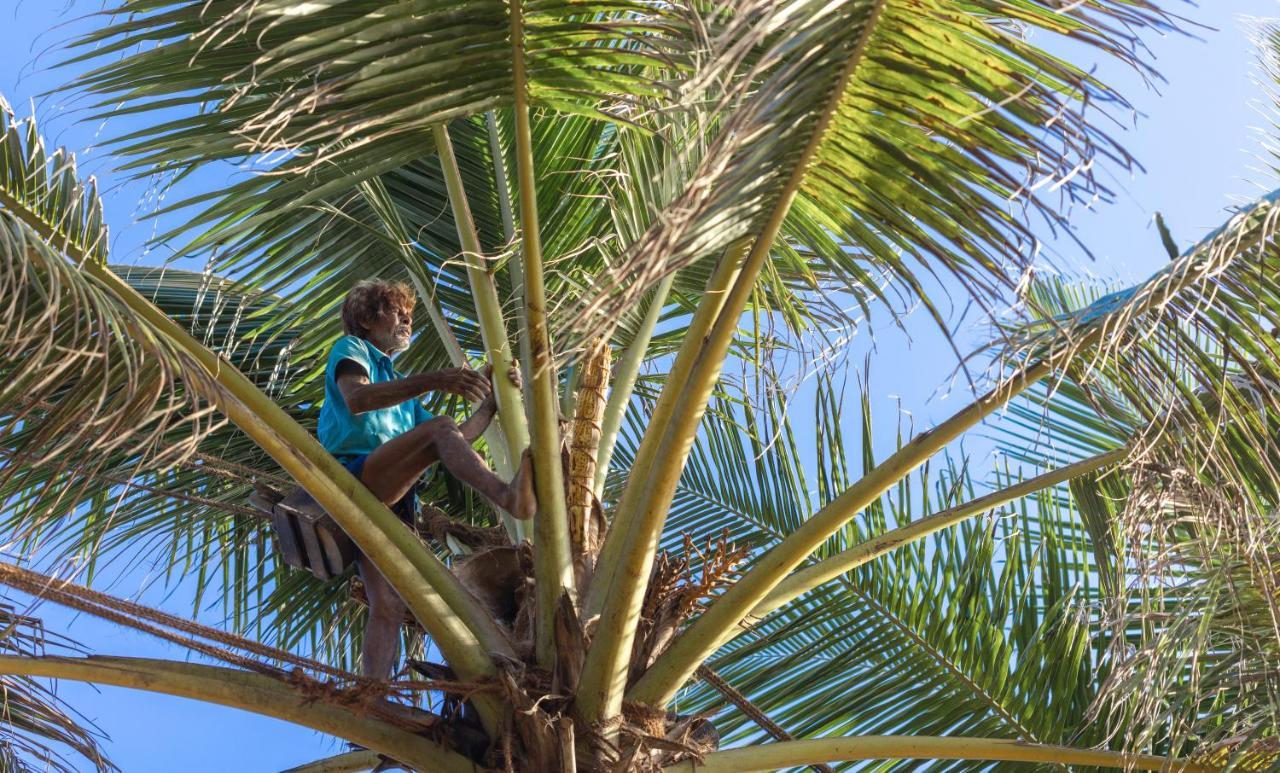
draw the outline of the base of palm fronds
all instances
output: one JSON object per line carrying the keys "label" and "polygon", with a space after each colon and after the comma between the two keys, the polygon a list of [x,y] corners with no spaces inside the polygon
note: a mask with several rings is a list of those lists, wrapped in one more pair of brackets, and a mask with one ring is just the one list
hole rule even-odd
{"label": "base of palm fronds", "polygon": [[[512,725],[479,762],[507,770],[561,770],[571,754],[577,770],[658,768],[687,759],[695,759],[718,748],[718,735],[713,725],[702,716],[682,716],[629,703],[613,726],[584,728],[570,720],[583,662],[597,619],[583,621],[565,596],[555,614],[556,664],[551,670],[538,666],[534,646],[535,607],[533,546],[524,544],[489,548],[456,561],[452,568],[467,589],[482,601],[508,633],[519,659],[504,663],[500,682],[505,701],[514,708]],[[721,536],[699,549],[687,538],[683,555],[660,554],[651,576],[630,668],[633,681],[665,650],[677,630],[700,608],[703,602],[730,582],[746,551]]]}
{"label": "base of palm fronds", "polygon": [[[719,743],[717,729],[702,715],[685,716],[628,703],[621,717],[609,726],[585,728],[571,720],[581,668],[597,619],[582,621],[566,596],[557,610],[555,635],[558,657],[552,670],[538,666],[534,644],[535,605],[533,548],[532,544],[489,546],[454,561],[452,569],[464,586],[486,607],[508,635],[517,657],[503,662],[498,686],[506,703],[514,709],[512,723],[498,739],[483,748],[477,747],[478,719],[456,698],[444,715],[450,719],[443,733],[457,732],[462,737],[449,740],[451,748],[460,749],[478,763],[502,770],[560,770],[570,755],[577,770],[656,769],[717,750]],[[632,656],[630,681],[634,681],[666,649],[677,630],[712,596],[731,582],[747,551],[722,536],[700,547],[687,538],[682,555],[661,554],[655,563]],[[448,666],[411,660],[410,668],[432,680],[455,680]],[[351,578],[352,599],[364,602],[361,582]],[[406,626],[418,627],[411,616],[406,617]]]}

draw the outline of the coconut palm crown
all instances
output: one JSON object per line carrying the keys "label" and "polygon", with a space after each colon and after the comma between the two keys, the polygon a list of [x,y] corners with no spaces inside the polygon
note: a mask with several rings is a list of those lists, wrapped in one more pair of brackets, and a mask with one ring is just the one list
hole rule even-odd
{"label": "coconut palm crown", "polygon": [[[1063,227],[1070,203],[1108,196],[1093,170],[1132,162],[1093,120],[1128,103],[1081,67],[1036,44],[1062,37],[1149,74],[1140,37],[1173,29],[1173,18],[1147,0],[869,0],[702,3],[389,0],[133,0],[70,50],[76,88],[108,115],[143,114],[151,124],[113,140],[122,167],[179,185],[200,168],[233,162],[260,172],[169,206],[189,216],[157,242],[208,261],[205,274],[114,268],[97,193],[65,152],[47,153],[33,121],[0,121],[0,430],[2,526],[24,555],[94,567],[109,553],[191,567],[227,612],[228,630],[208,627],[8,564],[0,581],[179,642],[224,664],[0,654],[0,673],[122,685],[233,705],[324,731],[367,747],[302,769],[360,770],[390,759],[417,770],[761,770],[872,759],[1030,762],[1157,769],[1173,760],[1208,767],[1273,753],[1276,618],[1268,562],[1275,552],[1277,356],[1276,201],[1265,198],[1142,284],[1103,296],[1035,278],[1035,217]],[[356,278],[404,279],[417,289],[422,332],[403,356],[401,370],[484,363],[522,368],[525,389],[498,383],[499,416],[483,447],[502,475],[531,448],[540,508],[531,528],[493,513],[443,477],[433,478],[422,528],[409,530],[314,440],[320,359],[339,332],[336,306]],[[945,327],[946,287],[994,312],[1016,305],[1020,320],[997,329],[985,389],[952,416],[877,459],[868,415],[856,464],[841,434],[843,348],[860,324],[918,305]],[[345,577],[325,582],[282,566],[251,497],[276,496],[301,486],[381,569],[411,610],[405,636],[421,645],[410,679],[378,684],[348,674],[363,612]],[[1004,469],[990,494],[953,455],[954,443],[1006,408],[1021,459],[1045,470]],[[817,385],[815,429],[803,433],[781,387],[799,363]],[[406,694],[430,710],[393,711],[384,699]],[[1017,438],[1030,425],[1063,442],[1041,446]]]}

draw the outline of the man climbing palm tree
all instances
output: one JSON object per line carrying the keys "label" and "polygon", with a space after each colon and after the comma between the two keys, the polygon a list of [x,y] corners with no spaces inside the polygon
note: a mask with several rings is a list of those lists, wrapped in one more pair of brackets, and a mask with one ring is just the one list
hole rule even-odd
{"label": "man climbing palm tree", "polygon": [[[457,479],[471,486],[496,506],[523,520],[532,517],[536,509],[530,458],[526,453],[515,479],[507,484],[490,469],[471,445],[493,420],[497,407],[489,377],[465,367],[405,376],[394,369],[391,357],[408,347],[412,331],[411,314],[415,300],[411,290],[401,283],[362,280],[348,294],[341,310],[345,335],[336,342],[328,359],[325,375],[325,397],[319,420],[318,437],[326,449],[408,524],[415,515],[417,483],[428,467],[439,460]],[[381,680],[390,674],[398,655],[398,632],[406,611],[403,602],[369,559],[362,555],[357,565],[368,596],[369,614],[362,650],[362,673]],[[433,391],[460,395],[480,405],[460,426],[449,416],[432,416],[416,398]],[[507,375],[519,385],[519,371],[513,368]]]}

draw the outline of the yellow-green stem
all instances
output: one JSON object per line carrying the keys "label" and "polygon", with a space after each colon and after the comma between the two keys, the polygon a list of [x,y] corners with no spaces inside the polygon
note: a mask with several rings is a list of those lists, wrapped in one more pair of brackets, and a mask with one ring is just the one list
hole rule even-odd
{"label": "yellow-green stem", "polygon": [[357,743],[423,770],[440,771],[444,773],[473,773],[475,767],[472,761],[419,735],[370,717],[361,712],[317,700],[300,687],[291,685],[281,679],[234,669],[189,663],[132,658],[100,657],[81,658],[0,656],[0,673],[81,681],[172,695],[242,709],[307,727]]}
{"label": "yellow-green stem", "polygon": [[[466,263],[469,282],[488,361],[493,365],[495,390],[499,409],[495,421],[501,428],[506,440],[505,457],[513,466],[530,442],[522,393],[506,375],[514,361],[495,281],[484,256],[447,126],[439,123],[432,128],[460,244]],[[503,513],[504,524],[509,533],[518,540],[527,536],[527,529],[523,523]]]}
{"label": "yellow-green stem", "polygon": [[593,489],[597,497],[602,497],[608,469],[621,425],[632,396],[640,369],[648,354],[648,347],[676,276],[671,273],[659,284],[650,300],[648,308],[633,339],[618,362],[602,422],[596,472]]}
{"label": "yellow-green stem", "polygon": [[664,705],[693,672],[772,590],[797,566],[848,521],[897,482],[962,434],[1050,372],[1049,364],[1039,363],[1016,373],[995,388],[930,431],[918,435],[840,495],[763,556],[727,591],[719,597],[681,634],[627,694],[627,699],[652,705]]}
{"label": "yellow-green stem", "polygon": [[[1032,478],[957,506],[943,510],[887,532],[793,573],[777,586],[751,611],[748,621],[757,621],[802,594],[896,549],[1004,504],[1097,470],[1122,462],[1129,452],[1127,447],[1094,456]],[[731,632],[725,642],[737,633]]]}
{"label": "yellow-green stem", "polygon": [[[495,114],[491,111],[486,113],[486,123],[494,169],[495,190],[505,242],[513,249],[517,249],[513,209],[504,154],[501,144]],[[529,347],[527,319],[525,319],[524,286],[522,260],[518,251],[507,262],[513,296],[517,302],[518,326],[518,349],[524,373],[532,372],[532,362]],[[526,383],[524,396],[526,404],[531,403],[530,385]]]}
{"label": "yellow-green stem", "polygon": [[667,424],[680,396],[680,385],[685,383],[696,361],[706,336],[714,324],[726,297],[741,268],[741,260],[747,246],[745,242],[734,245],[722,256],[707,284],[701,300],[688,326],[684,340],[665,380],[665,385],[648,420],[648,427],[629,471],[629,480],[642,484],[626,487],[610,524],[610,530],[597,561],[597,569],[583,609],[586,616],[600,613],[612,587],[613,575],[620,564],[622,553],[630,547],[635,507],[643,493],[643,485],[663,435],[661,430]]}
{"label": "yellow-green stem", "polygon": [[363,773],[376,769],[384,762],[380,754],[366,750],[349,752],[297,766],[280,773]]}
{"label": "yellow-green stem", "polygon": [[562,462],[555,366],[549,338],[533,157],[526,74],[521,0],[512,0],[510,5],[517,174],[520,196],[520,210],[527,333],[531,354],[532,439],[535,461],[535,479],[539,506],[535,524],[535,581],[537,598],[536,651],[538,663],[545,668],[551,668],[555,662],[554,619],[556,607],[563,595],[575,596]]}
{"label": "yellow-green stem", "polygon": [[[280,465],[326,510],[386,577],[461,677],[472,678],[497,673],[489,653],[512,655],[511,645],[492,617],[458,581],[456,577],[375,496],[328,453],[317,440],[239,372],[191,337],[185,330],[103,265],[86,262],[83,267],[147,324],[197,361],[218,385],[205,396]],[[503,708],[489,696],[478,696],[477,706],[490,732],[497,732]],[[194,390],[206,388],[200,384],[190,384]]]}
{"label": "yellow-green stem", "polygon": [[952,760],[1037,763],[1146,770],[1208,771],[1212,768],[1163,757],[1041,744],[994,738],[958,738],[911,736],[863,736],[861,737],[800,740],[749,746],[707,754],[696,762],[690,761],[663,768],[672,773],[751,773],[820,763],[868,760]]}
{"label": "yellow-green stem", "polygon": [[636,626],[656,548],[678,481],[742,314],[755,288],[755,281],[770,251],[842,98],[847,85],[858,67],[885,2],[880,0],[871,6],[863,29],[842,69],[835,74],[826,103],[814,122],[813,127],[746,258],[686,380],[668,383],[668,388],[679,387],[679,397],[668,421],[649,425],[660,434],[651,466],[643,472],[644,485],[628,502],[629,489],[618,512],[628,518],[620,565],[613,570],[596,635],[584,666],[582,685],[591,687],[591,693],[578,695],[583,717],[592,721],[608,720],[620,713]]}

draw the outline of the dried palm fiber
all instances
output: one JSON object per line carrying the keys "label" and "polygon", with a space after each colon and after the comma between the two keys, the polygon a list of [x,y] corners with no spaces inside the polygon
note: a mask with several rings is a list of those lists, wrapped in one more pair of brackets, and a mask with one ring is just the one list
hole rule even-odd
{"label": "dried palm fiber", "polygon": [[[306,694],[309,699],[356,709],[414,732],[435,730],[441,718],[426,711],[409,715],[383,702],[389,695],[428,690],[464,695],[493,689],[497,686],[446,680],[420,680],[391,683],[372,680],[299,655],[86,587],[9,564],[0,564],[0,583],[41,598],[137,630],[248,671],[279,679]],[[331,677],[332,681],[320,681],[307,672]],[[294,668],[288,671],[264,660],[290,665]],[[252,653],[264,661],[245,656],[234,650]]]}

